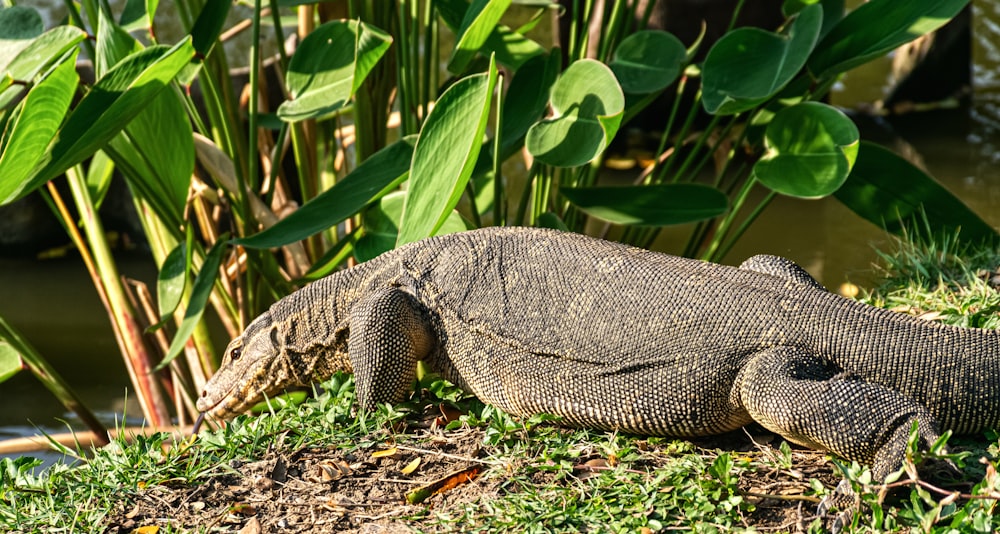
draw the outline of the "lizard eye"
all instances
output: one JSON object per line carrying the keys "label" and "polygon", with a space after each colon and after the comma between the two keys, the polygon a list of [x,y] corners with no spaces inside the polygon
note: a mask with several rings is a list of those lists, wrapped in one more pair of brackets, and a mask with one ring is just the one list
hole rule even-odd
{"label": "lizard eye", "polygon": [[238,360],[240,357],[242,352],[241,347],[234,347],[230,352],[230,356],[233,361]]}

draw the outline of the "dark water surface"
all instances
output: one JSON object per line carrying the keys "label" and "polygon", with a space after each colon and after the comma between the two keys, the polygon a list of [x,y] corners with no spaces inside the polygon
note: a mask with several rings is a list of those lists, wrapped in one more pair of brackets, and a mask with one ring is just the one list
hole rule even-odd
{"label": "dark water surface", "polygon": [[[84,401],[109,426],[125,412],[126,389],[131,387],[106,314],[81,260],[71,253],[68,257],[41,261],[30,259],[0,259],[0,316],[22,333],[71,385]],[[0,440],[37,434],[39,429],[53,433],[68,431],[67,424],[80,428],[75,415],[68,412],[27,370],[0,384]],[[156,270],[149,254],[136,252],[119,255],[118,264],[122,275],[145,281],[155,280]],[[130,408],[127,413],[142,414]],[[52,460],[53,454],[41,455]]]}

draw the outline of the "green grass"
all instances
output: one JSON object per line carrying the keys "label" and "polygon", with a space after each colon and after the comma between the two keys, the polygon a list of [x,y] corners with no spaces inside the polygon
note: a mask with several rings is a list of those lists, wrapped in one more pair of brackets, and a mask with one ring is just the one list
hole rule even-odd
{"label": "green grass", "polygon": [[[37,475],[31,470],[38,463],[28,458],[2,461],[0,483],[0,530],[22,532],[88,532],[98,530],[139,500],[139,495],[156,485],[171,488],[198,486],[211,479],[239,474],[235,466],[262,458],[272,449],[291,451],[334,446],[360,458],[388,445],[422,447],[432,439],[447,439],[447,435],[474,428],[484,469],[477,488],[490,498],[449,505],[410,506],[398,519],[416,528],[434,530],[490,531],[505,530],[549,532],[660,530],[664,528],[716,532],[741,528],[741,513],[751,509],[736,487],[739,474],[750,467],[750,462],[725,453],[706,454],[688,442],[658,438],[642,438],[562,428],[543,416],[520,421],[471,399],[459,400],[465,414],[434,432],[421,431],[423,404],[451,403],[456,391],[437,380],[422,392],[426,395],[397,408],[384,407],[363,421],[350,415],[354,382],[345,375],[324,384],[326,391],[298,407],[289,405],[257,417],[241,416],[222,429],[203,436],[196,442],[165,448],[167,434],[139,437],[131,445],[120,441],[96,452],[92,459],[77,467],[54,466]],[[588,459],[598,459],[600,466],[580,470]],[[187,531],[163,522],[161,532]],[[444,393],[444,399],[433,394],[431,390]]]}
{"label": "green grass", "polygon": [[[356,529],[369,522],[424,531],[635,532],[823,531],[824,522],[813,515],[817,501],[829,494],[843,469],[864,506],[847,519],[847,532],[988,532],[1000,529],[998,458],[998,435],[951,440],[950,449],[965,452],[950,458],[964,459],[961,479],[943,483],[952,494],[938,492],[926,482],[894,482],[895,491],[886,493],[862,467],[839,464],[819,453],[793,449],[779,439],[759,446],[741,433],[710,440],[685,441],[562,428],[546,417],[515,419],[465,396],[444,382],[427,379],[409,402],[359,418],[352,415],[353,381],[345,375],[324,383],[322,393],[298,406],[272,404],[272,409],[257,417],[244,416],[193,441],[173,445],[166,434],[117,441],[76,466],[55,465],[40,472],[33,458],[0,461],[0,530],[16,532],[128,532],[144,526],[147,532],[238,532],[247,522],[258,521],[268,532],[287,522],[291,532],[321,532]],[[943,245],[916,245],[901,241],[899,250],[886,256],[887,282],[862,298],[870,303],[911,313],[936,313],[934,320],[960,325],[995,328],[1000,314],[1000,299],[983,272],[996,270],[1000,255]],[[405,502],[406,494],[475,469],[473,478],[416,503]],[[332,480],[313,481],[319,464],[345,466]],[[766,432],[750,429],[752,440],[770,440]],[[416,462],[420,466],[408,474],[402,466]]]}

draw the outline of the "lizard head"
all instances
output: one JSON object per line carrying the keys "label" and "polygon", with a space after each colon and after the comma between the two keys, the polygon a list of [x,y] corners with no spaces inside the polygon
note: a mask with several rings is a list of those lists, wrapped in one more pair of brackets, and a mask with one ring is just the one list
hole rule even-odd
{"label": "lizard head", "polygon": [[225,420],[244,412],[268,396],[276,394],[288,387],[300,385],[296,375],[287,367],[287,360],[278,342],[278,331],[269,313],[265,312],[250,323],[243,333],[232,340],[226,348],[220,368],[206,384],[196,405],[198,410],[207,416],[220,420]]}

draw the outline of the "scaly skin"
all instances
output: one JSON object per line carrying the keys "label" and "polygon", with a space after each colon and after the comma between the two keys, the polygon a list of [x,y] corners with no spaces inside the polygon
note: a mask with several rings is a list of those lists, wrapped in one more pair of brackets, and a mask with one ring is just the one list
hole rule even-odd
{"label": "scaly skin", "polygon": [[669,256],[578,235],[528,228],[491,228],[425,240],[392,251],[357,267],[324,278],[274,304],[229,345],[220,371],[209,381],[197,407],[211,417],[226,419],[287,388],[324,379],[336,370],[354,371],[360,409],[401,400],[412,384],[417,361],[423,360],[441,375],[485,401],[513,415],[556,414],[565,424],[651,435],[698,436],[727,432],[754,420],[791,441],[871,465],[880,479],[900,466],[912,422],[917,422],[923,447],[931,444],[940,429],[970,434],[1000,426],[1000,333],[944,326],[861,304],[829,293],[796,265],[779,257],[757,256],[735,268]]}

